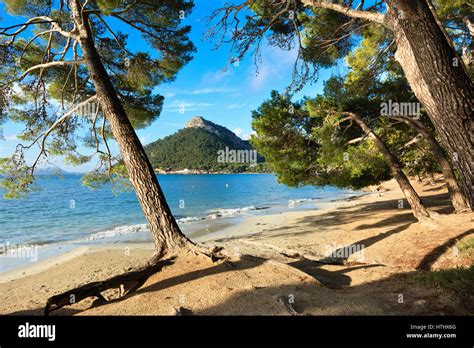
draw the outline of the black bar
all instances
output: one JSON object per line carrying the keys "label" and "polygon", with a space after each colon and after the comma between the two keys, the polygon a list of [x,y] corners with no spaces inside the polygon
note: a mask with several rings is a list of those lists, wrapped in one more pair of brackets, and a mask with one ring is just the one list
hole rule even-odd
{"label": "black bar", "polygon": [[[89,347],[93,344],[102,345],[116,345],[125,344],[134,347],[146,343],[173,346],[184,344],[213,346],[228,343],[250,345],[282,344],[290,346],[323,344],[351,346],[362,344],[384,345],[395,345],[436,346],[440,345],[474,347],[474,317],[446,316],[400,317],[376,316],[338,317],[317,317],[303,316],[281,317],[207,317],[199,316],[161,317],[43,317],[1,316],[0,321],[0,348],[20,345],[24,346],[77,344]],[[49,341],[47,337],[39,338],[19,338],[19,326],[27,325],[55,325],[55,341]],[[455,334],[456,337],[441,337],[408,338],[407,334],[431,335],[435,334],[450,335]]]}

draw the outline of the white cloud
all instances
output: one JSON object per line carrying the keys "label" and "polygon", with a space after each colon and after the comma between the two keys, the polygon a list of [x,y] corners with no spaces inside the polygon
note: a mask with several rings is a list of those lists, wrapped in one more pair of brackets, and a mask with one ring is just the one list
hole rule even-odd
{"label": "white cloud", "polygon": [[151,134],[147,134],[139,137],[140,141],[143,144],[141,145],[145,145],[150,142],[151,136]]}
{"label": "white cloud", "polygon": [[246,132],[240,128],[235,128],[233,131],[237,136],[244,140],[248,140],[249,139],[251,135],[256,134],[255,131],[251,131],[250,133]]}
{"label": "white cloud", "polygon": [[168,93],[164,96],[168,98],[169,98],[173,97],[177,95],[204,95],[211,94],[226,93],[230,93],[235,91],[235,89],[231,88],[224,88],[220,87],[218,88],[199,88],[191,90],[179,90],[174,93]]}
{"label": "white cloud", "polygon": [[234,91],[232,90],[234,89],[220,88],[204,88],[202,89],[196,89],[192,91],[191,91],[188,93],[194,95],[205,94],[226,93]]}
{"label": "white cloud", "polygon": [[182,123],[168,122],[164,122],[164,124],[169,126],[176,127],[180,127],[180,128],[184,126],[184,124]]}
{"label": "white cloud", "polygon": [[12,134],[10,135],[4,136],[5,141],[13,141],[11,142],[17,141],[19,140],[16,134]]}
{"label": "white cloud", "polygon": [[196,102],[185,100],[175,100],[168,104],[165,103],[164,110],[168,111],[179,112],[182,110],[185,112],[192,111],[196,111],[205,110],[211,107],[215,106],[215,104],[203,102]]}
{"label": "white cloud", "polygon": [[241,128],[237,128],[232,131],[236,134],[236,135],[240,137],[241,136],[243,131],[242,130]]}
{"label": "white cloud", "polygon": [[271,68],[268,66],[261,66],[263,67],[259,67],[258,71],[255,71],[253,75],[250,76],[250,85],[252,89],[257,90],[259,89],[267,82],[268,78],[272,75],[271,72]]}
{"label": "white cloud", "polygon": [[230,78],[234,74],[234,70],[231,68],[227,68],[229,69],[219,69],[219,70],[206,73],[202,78],[201,82],[205,85],[217,83],[219,83],[226,79]]}
{"label": "white cloud", "polygon": [[234,104],[230,104],[226,107],[229,109],[238,109],[242,108],[248,104],[246,103],[232,103]]}
{"label": "white cloud", "polygon": [[268,46],[263,47],[261,54],[262,59],[258,66],[258,70],[255,65],[250,65],[248,73],[248,79],[250,87],[254,90],[259,90],[269,83],[273,84],[277,81],[284,78],[287,79],[291,78],[294,64],[297,58],[298,50],[295,48],[289,51],[281,49],[280,48],[266,45]]}
{"label": "white cloud", "polygon": [[252,135],[256,135],[256,132],[254,131],[249,132],[251,133],[247,133],[243,134],[241,138],[244,140],[249,140],[251,136]]}

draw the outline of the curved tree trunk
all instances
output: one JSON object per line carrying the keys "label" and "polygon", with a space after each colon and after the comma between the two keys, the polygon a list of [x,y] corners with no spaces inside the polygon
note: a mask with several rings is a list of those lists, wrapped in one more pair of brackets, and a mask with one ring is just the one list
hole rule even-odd
{"label": "curved tree trunk", "polygon": [[385,17],[385,22],[393,31],[397,47],[396,58],[402,67],[408,81],[418,100],[423,104],[439,135],[443,146],[447,151],[459,175],[459,185],[460,189],[468,201],[470,208],[474,203],[473,181],[474,169],[473,155],[474,139],[471,135],[473,125],[474,103],[474,96],[473,85],[467,73],[463,63],[454,50],[452,44],[438,24],[436,15],[431,11],[427,0],[386,0],[388,7]]}
{"label": "curved tree trunk", "polygon": [[344,112],[345,115],[356,122],[361,128],[372,140],[379,150],[389,161],[392,174],[400,187],[413,211],[413,215],[420,221],[430,218],[430,213],[424,206],[421,199],[416,192],[406,176],[403,172],[400,164],[398,160],[391,152],[382,139],[365,123],[363,119],[356,114],[351,112]]}
{"label": "curved tree trunk", "polygon": [[90,73],[101,109],[108,121],[114,137],[118,144],[122,158],[129,174],[129,178],[133,186],[153,236],[155,245],[155,252],[159,257],[192,243],[181,231],[165,199],[152,166],[129,120],[107,72],[96,49],[88,20],[85,15],[80,12],[80,4],[75,0],[70,0],[70,5],[78,30],[80,37],[79,41],[85,61]]}
{"label": "curved tree trunk", "polygon": [[421,121],[405,116],[392,116],[391,118],[404,122],[414,129],[428,141],[434,157],[441,169],[447,185],[452,204],[456,212],[461,212],[472,211],[467,198],[460,189],[450,162],[436,139],[433,135],[425,126]]}

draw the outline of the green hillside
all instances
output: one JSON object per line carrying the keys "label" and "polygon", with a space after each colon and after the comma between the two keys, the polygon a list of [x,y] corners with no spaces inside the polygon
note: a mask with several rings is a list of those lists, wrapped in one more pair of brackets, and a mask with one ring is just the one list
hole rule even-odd
{"label": "green hillside", "polygon": [[[220,163],[218,160],[219,151],[227,148],[230,150],[246,150],[250,152],[252,149],[248,141],[241,140],[235,134],[220,125],[218,134],[202,128],[185,128],[180,130],[174,134],[149,144],[145,148],[154,168],[169,171],[173,171],[186,169],[195,170],[200,170],[212,172],[261,172],[266,170],[263,157],[257,155],[257,160],[258,164],[250,163]],[[213,127],[218,126],[208,121],[204,121]]]}

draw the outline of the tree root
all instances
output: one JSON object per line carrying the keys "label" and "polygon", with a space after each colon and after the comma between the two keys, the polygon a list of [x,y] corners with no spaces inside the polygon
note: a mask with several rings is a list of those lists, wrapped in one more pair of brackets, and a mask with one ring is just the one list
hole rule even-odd
{"label": "tree root", "polygon": [[44,315],[47,316],[53,311],[57,310],[65,306],[75,304],[89,297],[98,297],[93,305],[104,304],[108,302],[102,294],[106,290],[115,288],[120,290],[120,294],[122,297],[135,291],[141,287],[150,276],[160,271],[165,267],[174,263],[175,257],[162,260],[154,258],[143,266],[135,270],[100,281],[89,283],[57,295],[50,297],[47,301],[44,311]]}
{"label": "tree root", "polygon": [[65,306],[77,303],[89,297],[96,297],[97,299],[93,305],[99,305],[107,303],[109,301],[101,294],[105,291],[111,289],[120,289],[120,297],[127,295],[139,289],[146,281],[150,276],[160,271],[166,266],[173,264],[176,258],[177,252],[189,252],[197,255],[201,255],[211,259],[212,262],[223,261],[228,261],[229,257],[221,253],[224,247],[216,247],[210,249],[200,246],[193,243],[181,249],[178,249],[175,254],[168,254],[164,260],[162,254],[155,254],[145,265],[126,273],[112,277],[106,280],[93,282],[83,285],[60,294],[50,297],[47,301],[44,311],[44,315],[47,316],[53,311],[57,310]]}
{"label": "tree root", "polygon": [[231,258],[222,251],[224,251],[224,247],[220,246],[215,246],[211,249],[207,248],[194,244],[190,247],[187,247],[186,251],[194,254],[204,256],[211,259],[212,262],[223,261],[227,261]]}
{"label": "tree root", "polygon": [[441,214],[429,209],[427,209],[429,216],[423,216],[417,217],[418,222],[428,227],[436,227],[443,223],[443,220],[444,214]]}

